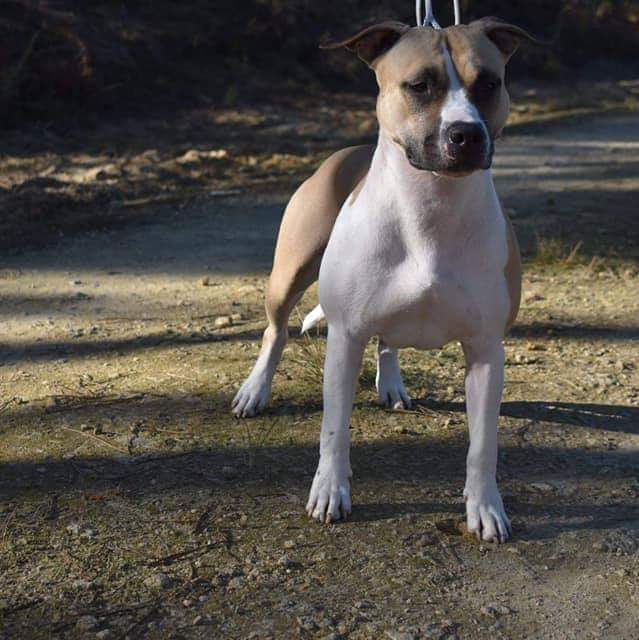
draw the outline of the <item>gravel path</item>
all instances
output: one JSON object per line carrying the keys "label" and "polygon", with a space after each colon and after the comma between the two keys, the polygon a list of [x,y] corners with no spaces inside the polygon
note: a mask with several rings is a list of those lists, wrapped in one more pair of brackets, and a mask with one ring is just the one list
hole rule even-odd
{"label": "gravel path", "polygon": [[[460,534],[465,446],[462,358],[456,344],[434,354],[407,350],[401,355],[406,382],[417,403],[414,411],[387,412],[374,407],[374,350],[368,350],[353,418],[354,517],[349,523],[325,527],[306,522],[302,509],[316,460],[323,338],[292,340],[276,377],[270,411],[256,420],[237,423],[230,415],[228,403],[256,356],[263,322],[262,298],[283,202],[276,196],[218,198],[165,212],[153,223],[73,236],[42,248],[0,258],[0,638],[394,638],[621,638],[639,638],[639,220],[639,116],[623,115],[542,127],[500,141],[495,171],[504,204],[514,221],[526,256],[524,302],[520,318],[507,342],[507,385],[500,426],[500,482],[515,531],[514,541],[502,547],[480,545]],[[303,311],[314,306],[312,292],[301,305]]]}

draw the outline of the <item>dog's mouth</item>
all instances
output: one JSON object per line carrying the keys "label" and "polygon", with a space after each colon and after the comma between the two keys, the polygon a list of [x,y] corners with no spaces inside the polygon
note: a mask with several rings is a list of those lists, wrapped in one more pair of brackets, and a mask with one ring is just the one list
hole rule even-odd
{"label": "dog's mouth", "polygon": [[421,150],[417,151],[410,145],[402,145],[408,162],[415,169],[452,177],[465,177],[477,171],[490,169],[493,161],[494,146],[491,142],[485,152],[480,155],[466,156],[455,156],[447,153],[436,144],[426,146]]}

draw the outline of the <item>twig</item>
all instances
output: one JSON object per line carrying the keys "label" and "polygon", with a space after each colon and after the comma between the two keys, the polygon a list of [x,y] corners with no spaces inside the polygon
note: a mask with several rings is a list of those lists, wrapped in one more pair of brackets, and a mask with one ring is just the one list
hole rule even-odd
{"label": "twig", "polygon": [[177,561],[181,561],[186,559],[190,559],[195,554],[203,555],[209,550],[223,543],[219,542],[208,542],[192,549],[176,553],[144,563],[149,567],[167,566],[172,564]]}
{"label": "twig", "polygon": [[127,454],[130,452],[113,444],[88,432],[83,432],[63,425],[62,428],[64,429],[95,440],[122,453]]}

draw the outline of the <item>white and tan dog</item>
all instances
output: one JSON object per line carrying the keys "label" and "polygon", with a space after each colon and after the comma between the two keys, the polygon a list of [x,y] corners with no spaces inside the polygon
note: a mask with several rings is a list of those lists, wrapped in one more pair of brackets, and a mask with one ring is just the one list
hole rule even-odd
{"label": "white and tan dog", "polygon": [[289,314],[308,286],[319,277],[320,307],[304,322],[307,327],[326,315],[328,332],[319,463],[306,509],[314,519],[330,522],[347,516],[351,510],[349,425],[355,389],[365,345],[372,336],[379,336],[377,386],[380,403],[398,406],[411,404],[400,375],[397,348],[410,346],[430,350],[460,340],[466,360],[466,397],[470,437],[465,492],[468,530],[485,540],[506,541],[511,529],[496,482],[497,426],[504,376],[503,337],[517,315],[520,300],[521,271],[518,247],[511,225],[502,213],[490,171],[494,140],[502,131],[510,108],[504,83],[505,64],[523,39],[531,39],[523,30],[493,18],[486,18],[470,24],[440,30],[388,22],[374,26],[337,45],[354,51],[374,69],[379,86],[377,112],[380,128],[378,145],[348,148],[331,156],[291,199],[282,222],[266,298],[268,324],[258,360],[232,403],[236,416],[252,416],[266,405],[275,368],[285,345]]}

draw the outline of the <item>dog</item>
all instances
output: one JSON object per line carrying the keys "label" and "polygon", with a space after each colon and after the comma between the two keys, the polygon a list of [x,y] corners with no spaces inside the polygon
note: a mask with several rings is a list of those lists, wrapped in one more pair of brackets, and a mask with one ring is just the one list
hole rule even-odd
{"label": "dog", "polygon": [[523,40],[535,41],[526,31],[495,18],[485,18],[468,24],[439,29],[387,21],[368,28],[343,41],[327,45],[355,52],[374,71],[379,87],[376,110],[380,128],[377,145],[346,148],[329,157],[292,197],[282,219],[265,303],[268,320],[258,360],[232,402],[237,417],[250,417],[263,409],[269,397],[273,375],[287,340],[288,317],[308,286],[319,277],[319,306],[304,320],[306,330],[325,317],[328,323],[319,460],[306,509],[309,516],[321,522],[334,522],[351,514],[349,425],[356,384],[365,346],[371,337],[378,336],[377,390],[380,404],[398,408],[411,406],[402,380],[397,350],[407,346],[433,350],[453,341],[461,342],[466,364],[465,390],[470,441],[464,492],[468,531],[479,539],[504,543],[512,533],[496,480],[498,418],[504,379],[504,337],[518,314],[521,292],[521,265],[518,245],[511,223],[502,211],[490,172],[495,142],[506,123],[511,103],[504,83],[505,66]]}

